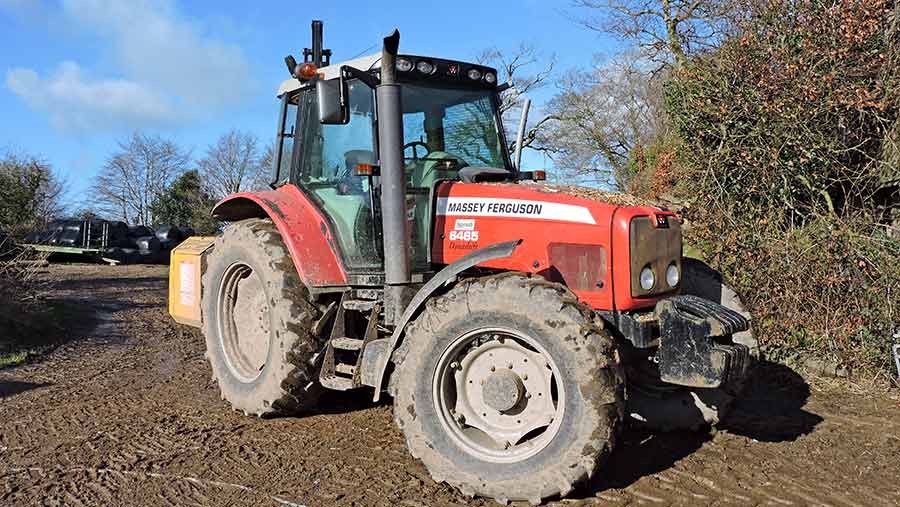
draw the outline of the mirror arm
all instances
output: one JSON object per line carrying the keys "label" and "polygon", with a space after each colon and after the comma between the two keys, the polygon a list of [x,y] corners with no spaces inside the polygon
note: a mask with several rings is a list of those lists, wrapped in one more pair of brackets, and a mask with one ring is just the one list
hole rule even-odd
{"label": "mirror arm", "polygon": [[340,76],[342,80],[350,78],[356,78],[371,88],[377,87],[380,83],[380,79],[367,72],[345,65],[340,68]]}

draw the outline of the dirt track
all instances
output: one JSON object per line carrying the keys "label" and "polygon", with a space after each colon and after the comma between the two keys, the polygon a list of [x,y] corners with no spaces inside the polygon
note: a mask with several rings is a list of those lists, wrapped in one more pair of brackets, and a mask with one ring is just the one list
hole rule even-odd
{"label": "dirt track", "polygon": [[[233,505],[374,506],[495,505],[488,501],[466,499],[445,486],[432,483],[423,467],[407,455],[402,437],[392,422],[390,404],[371,405],[368,392],[350,396],[327,396],[320,416],[260,420],[233,413],[220,399],[203,356],[204,348],[200,335],[170,322],[165,309],[165,267],[116,267],[76,266],[54,268],[64,279],[64,297],[84,297],[108,319],[34,364],[0,372],[0,505]],[[747,399],[715,436],[688,433],[654,436],[628,430],[606,470],[561,505],[754,505],[900,505],[900,405],[896,396],[864,396],[812,389],[788,368],[767,364]]]}

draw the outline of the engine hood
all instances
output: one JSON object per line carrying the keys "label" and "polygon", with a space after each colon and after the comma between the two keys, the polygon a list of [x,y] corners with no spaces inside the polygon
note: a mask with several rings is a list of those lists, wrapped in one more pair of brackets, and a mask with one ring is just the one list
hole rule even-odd
{"label": "engine hood", "polygon": [[[631,196],[578,187],[543,184],[498,184],[443,182],[436,188],[434,204],[434,224],[430,250],[432,263],[448,264],[472,251],[497,243],[513,240],[523,241],[514,256],[489,262],[484,267],[530,272],[565,283],[582,299],[598,310],[653,305],[654,298],[633,299],[628,282],[630,269],[628,232],[631,220],[637,217],[648,217],[655,221],[657,216],[674,215]],[[617,292],[613,289],[617,282],[624,286]],[[614,298],[615,293],[622,293],[622,298]]]}

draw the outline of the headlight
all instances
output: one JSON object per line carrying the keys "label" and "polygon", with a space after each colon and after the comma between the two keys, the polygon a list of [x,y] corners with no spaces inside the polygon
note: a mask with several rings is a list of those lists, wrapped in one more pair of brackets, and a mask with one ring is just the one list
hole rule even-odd
{"label": "headlight", "polygon": [[407,59],[401,58],[397,60],[395,65],[396,69],[402,72],[407,72],[413,69],[413,65],[411,61]]}
{"label": "headlight", "polygon": [[484,80],[488,83],[493,85],[496,81],[496,75],[492,73],[489,72],[484,75]]}
{"label": "headlight", "polygon": [[422,60],[416,63],[416,69],[420,72],[424,74],[432,74],[435,68],[433,64],[427,61]]}
{"label": "headlight", "polygon": [[650,290],[654,287],[655,283],[655,276],[651,268],[647,265],[640,273],[640,277],[639,279],[641,288],[646,291]]}
{"label": "headlight", "polygon": [[479,80],[482,76],[482,74],[480,70],[476,69],[472,68],[474,69],[470,69],[467,73],[468,77],[473,80]]}
{"label": "headlight", "polygon": [[667,267],[666,273],[666,281],[670,287],[676,287],[680,280],[680,274],[677,266],[674,262]]}

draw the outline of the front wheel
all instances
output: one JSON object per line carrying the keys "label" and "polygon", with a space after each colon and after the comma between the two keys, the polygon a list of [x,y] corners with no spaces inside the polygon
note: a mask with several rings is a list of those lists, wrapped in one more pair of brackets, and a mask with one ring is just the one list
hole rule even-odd
{"label": "front wheel", "polygon": [[395,372],[395,420],[404,433],[411,453],[425,464],[434,479],[455,486],[465,494],[492,497],[499,501],[526,500],[536,504],[548,497],[568,494],[575,484],[590,477],[611,451],[620,418],[622,378],[614,346],[598,319],[563,286],[519,273],[465,281],[430,303],[408,329],[404,347],[405,356]]}

